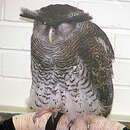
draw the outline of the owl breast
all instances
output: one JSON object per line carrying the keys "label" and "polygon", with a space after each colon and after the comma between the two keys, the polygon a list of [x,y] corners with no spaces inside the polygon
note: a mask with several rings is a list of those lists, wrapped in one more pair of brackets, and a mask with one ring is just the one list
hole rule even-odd
{"label": "owl breast", "polygon": [[47,71],[40,69],[40,65],[34,64],[32,64],[33,79],[31,93],[31,99],[33,99],[33,107],[37,110],[41,109],[56,108],[60,109],[62,113],[80,113],[85,112],[90,113],[101,114],[103,111],[103,107],[98,99],[96,95],[96,92],[93,90],[92,85],[87,67],[83,64],[82,60],[79,60],[78,64],[67,69],[67,70],[56,68],[56,67],[51,70]]}

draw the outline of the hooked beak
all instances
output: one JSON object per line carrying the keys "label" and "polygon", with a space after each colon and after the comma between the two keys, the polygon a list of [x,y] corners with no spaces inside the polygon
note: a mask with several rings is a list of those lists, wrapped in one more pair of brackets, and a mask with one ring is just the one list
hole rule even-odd
{"label": "hooked beak", "polygon": [[53,43],[54,38],[55,34],[55,29],[52,27],[50,27],[49,34],[48,33],[49,42],[52,43]]}

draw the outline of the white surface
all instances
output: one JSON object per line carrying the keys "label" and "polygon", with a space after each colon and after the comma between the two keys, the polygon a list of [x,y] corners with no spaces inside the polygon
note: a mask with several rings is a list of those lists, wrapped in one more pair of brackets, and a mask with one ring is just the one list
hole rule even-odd
{"label": "white surface", "polygon": [[123,58],[129,58],[130,60],[130,34],[118,34],[116,35],[116,39],[115,46],[116,44],[115,53],[116,57]]}
{"label": "white surface", "polygon": [[79,2],[78,6],[82,9],[86,11],[87,12],[89,12],[92,17],[93,15],[93,21],[99,25],[105,27],[109,27],[126,28],[130,28],[129,20],[130,16],[130,13],[127,12],[130,12],[130,4],[126,2],[122,2],[108,1],[100,1],[94,2],[89,0],[89,2],[83,1],[85,2]]}
{"label": "white surface", "polygon": [[31,59],[30,58],[30,52],[14,51],[4,51],[3,54],[3,71],[2,75],[8,77],[8,76],[11,77],[31,78],[31,74],[30,67],[31,69],[30,63]]}
{"label": "white surface", "polygon": [[2,83],[2,85],[0,87],[0,106],[13,106],[17,107],[15,106],[23,107],[23,106],[25,107],[26,106],[26,102],[25,102],[27,99],[29,95],[29,91],[31,83],[31,81],[29,80],[22,79],[6,78],[0,78],[0,83]]}
{"label": "white surface", "polygon": [[0,0],[0,19],[2,19],[2,0]]}
{"label": "white surface", "polygon": [[[0,75],[2,75],[2,53],[0,49]],[[0,83],[2,83],[0,82]],[[1,80],[0,80],[1,81]]]}
{"label": "white surface", "polygon": [[[52,2],[52,0],[46,1],[40,0],[34,1],[36,0],[18,0],[20,1],[15,0],[11,1],[12,0],[0,0],[0,102],[0,106],[21,107],[26,107],[26,100],[29,94],[29,90],[31,85],[30,64],[30,38],[32,30],[32,23],[28,23],[20,19],[19,15],[21,7],[26,7],[32,9],[32,10],[40,8],[49,4],[64,3],[73,5],[79,7],[87,12],[92,15],[96,24],[100,25],[107,34],[111,42],[115,52],[116,59],[113,65],[114,67],[114,90],[115,88],[114,96],[114,100],[112,114],[123,115],[130,116],[130,102],[128,101],[130,98],[130,80],[129,76],[130,72],[130,24],[130,2],[123,2],[123,0],[82,0],[62,1],[56,0]],[[1,17],[2,13],[2,19]]]}
{"label": "white surface", "polygon": [[[0,39],[0,48],[13,49],[25,49],[30,50],[30,43],[32,28],[30,27],[15,26],[13,25],[2,25],[1,23],[0,28],[0,36],[3,36]],[[15,24],[17,24],[16,22]]]}
{"label": "white surface", "polygon": [[125,85],[130,86],[130,60],[118,59],[117,58],[113,65],[114,71],[114,78],[115,84],[121,85]]}
{"label": "white surface", "polygon": [[130,90],[129,86],[115,86],[115,93],[113,106],[112,113],[110,114],[117,115],[124,115],[125,116],[126,115],[130,117],[130,106],[129,108],[130,104],[129,99],[130,94]]}

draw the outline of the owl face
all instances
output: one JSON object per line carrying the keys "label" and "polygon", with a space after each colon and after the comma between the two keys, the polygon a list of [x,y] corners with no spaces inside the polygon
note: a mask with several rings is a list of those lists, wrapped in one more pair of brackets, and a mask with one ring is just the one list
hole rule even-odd
{"label": "owl face", "polygon": [[80,24],[85,21],[89,20],[92,18],[87,14],[83,12],[83,11],[75,7],[68,5],[63,5],[58,4],[54,5],[51,5],[47,6],[35,11],[31,11],[27,9],[22,9],[22,14],[21,12],[20,16],[29,18],[34,19],[34,25],[33,34],[32,36],[37,39],[41,41],[43,41],[49,44],[54,44],[61,41],[65,41],[70,38],[73,34],[73,32],[80,31]]}
{"label": "owl face", "polygon": [[69,34],[70,34],[75,30],[76,24],[74,23],[69,23],[65,22],[55,25],[50,25],[46,24],[46,21],[43,22],[38,20],[35,20],[34,24],[33,35],[33,36],[41,41],[43,41],[49,44],[54,44],[61,41],[65,41]]}

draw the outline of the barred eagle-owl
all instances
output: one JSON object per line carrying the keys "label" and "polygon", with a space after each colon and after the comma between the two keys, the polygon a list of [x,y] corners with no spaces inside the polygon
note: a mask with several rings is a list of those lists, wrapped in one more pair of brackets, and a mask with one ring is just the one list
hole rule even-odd
{"label": "barred eagle-owl", "polygon": [[112,66],[112,61],[114,58],[114,53],[110,41],[106,35],[96,24],[91,21],[92,17],[88,14],[81,10],[75,7],[68,5],[63,5],[57,4],[47,6],[35,11],[33,11],[26,9],[22,9],[21,16],[32,19],[34,19],[34,23],[33,32],[31,39],[31,59],[32,81],[32,85],[31,90],[30,97],[32,101],[32,107],[36,110],[49,109],[56,108],[61,112],[67,114],[70,121],[75,119],[79,115],[85,112],[89,114],[101,115],[107,117],[111,110],[112,106],[113,99]]}

